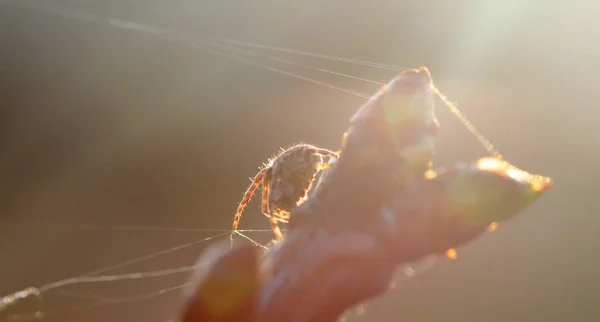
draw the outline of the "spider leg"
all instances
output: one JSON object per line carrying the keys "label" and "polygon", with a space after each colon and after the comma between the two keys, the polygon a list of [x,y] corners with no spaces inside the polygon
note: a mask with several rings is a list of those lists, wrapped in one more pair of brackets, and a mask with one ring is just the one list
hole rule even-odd
{"label": "spider leg", "polygon": [[[311,190],[316,176],[319,172],[325,169],[332,168],[332,165],[328,163],[319,162],[314,164],[315,172],[315,173],[311,179],[310,180],[308,188],[306,190],[307,192]],[[305,195],[304,199],[307,199],[309,195]]]}
{"label": "spider leg", "polygon": [[327,149],[314,147],[316,148],[313,149],[313,153],[316,154],[323,156],[330,157],[338,158],[339,156],[339,154],[338,153]]}
{"label": "spider leg", "polygon": [[328,163],[317,163],[313,166],[315,166],[316,171],[318,171],[330,168],[332,167],[332,165]]}
{"label": "spider leg", "polygon": [[269,170],[266,176],[263,181],[263,185],[262,200],[261,208],[264,215],[270,217],[269,193],[270,189],[271,174],[270,167]]}
{"label": "spider leg", "polygon": [[[346,145],[348,136],[348,132],[344,132],[343,136],[342,137],[341,144],[342,148]],[[335,152],[338,156],[338,158],[341,153],[341,150],[339,150]]]}
{"label": "spider leg", "polygon": [[264,214],[270,218],[272,229],[277,239],[281,239],[283,237],[277,223],[277,219],[278,220],[286,219],[284,217],[274,211],[270,209],[269,200],[270,184],[272,171],[270,170],[273,168],[269,168],[266,172],[263,181],[262,206],[262,210],[263,214]]}
{"label": "spider leg", "polygon": [[275,219],[279,222],[288,223],[288,220],[289,216],[282,215],[276,212],[272,212],[270,213],[262,213],[266,216],[270,218],[271,216],[275,217]]}
{"label": "spider leg", "polygon": [[[322,156],[338,159],[339,157],[339,152],[336,152],[326,149],[314,147],[313,153]],[[317,173],[322,170],[329,168],[331,168],[331,164],[327,163],[318,163],[316,164],[315,165],[315,169]]]}
{"label": "spider leg", "polygon": [[265,173],[265,169],[262,169],[252,180],[251,184],[246,191],[243,198],[238,207],[236,213],[234,217],[233,226],[233,230],[237,230],[238,225],[241,218],[242,213],[245,207],[250,200],[254,192],[260,183]]}
{"label": "spider leg", "polygon": [[273,231],[276,236],[277,239],[281,239],[283,238],[283,234],[282,234],[278,225],[278,219],[276,218],[285,218],[286,222],[288,217],[289,219],[289,215],[284,212],[282,212],[278,213],[274,211],[272,212],[271,213],[270,220],[272,228]]}

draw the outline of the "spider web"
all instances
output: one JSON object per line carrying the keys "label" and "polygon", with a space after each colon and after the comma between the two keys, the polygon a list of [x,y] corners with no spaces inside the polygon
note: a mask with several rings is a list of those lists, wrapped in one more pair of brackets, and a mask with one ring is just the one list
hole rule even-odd
{"label": "spider web", "polygon": [[[190,233],[207,236],[193,241],[162,249],[88,272],[38,286],[32,286],[0,298],[0,313],[13,311],[12,306],[25,299],[57,296],[80,300],[87,303],[81,305],[57,309],[10,313],[6,315],[5,321],[23,321],[44,319],[66,313],[104,307],[118,304],[140,302],[176,294],[194,282],[186,279],[190,272],[204,264],[200,262],[189,265],[149,271],[132,271],[125,273],[109,274],[117,270],[186,249],[227,238],[252,243],[258,247],[265,247],[248,235],[253,234],[272,234],[271,230],[241,230],[234,232],[227,230],[191,228],[128,226],[118,226],[106,227],[69,225],[72,229],[91,230],[165,232]],[[210,36],[205,34],[190,33],[151,26],[109,17],[104,17],[46,5],[39,1],[0,1],[0,5],[6,5],[27,10],[34,10],[66,19],[97,24],[122,30],[156,36],[164,41],[209,53],[222,58],[260,68],[279,74],[291,77],[323,87],[328,90],[339,92],[357,97],[364,100],[369,99],[371,95],[359,92],[283,69],[278,66],[286,66],[318,72],[373,84],[375,89],[386,83],[382,81],[373,80],[291,60],[287,56],[295,56],[351,64],[390,71],[390,78],[396,73],[407,68],[350,58],[307,52],[289,48],[278,47]],[[182,281],[170,286],[128,296],[108,296],[93,292],[73,290],[73,286],[84,285],[113,284],[127,281],[156,279],[177,276]],[[486,149],[491,154],[499,154],[492,145],[439,90],[435,89],[442,100]],[[422,262],[400,268],[397,281],[426,271],[433,267],[436,259],[428,258]]]}
{"label": "spider web", "polygon": [[[230,230],[133,226],[116,226],[108,227],[86,226],[63,225],[63,228],[90,230],[102,230],[132,232],[146,231],[157,232],[181,232],[203,234],[209,234],[209,236],[128,259],[124,261],[96,269],[92,271],[45,284],[40,286],[32,286],[5,296],[1,300],[0,309],[5,309],[21,300],[31,297],[59,296],[82,300],[91,303],[57,310],[11,313],[6,317],[5,321],[24,321],[37,320],[65,313],[119,304],[137,302],[153,299],[182,290],[182,289],[195,283],[195,281],[186,280],[189,273],[206,264],[202,261],[190,265],[150,271],[135,271],[119,274],[109,274],[120,269],[186,249],[202,246],[215,241],[236,236],[242,241],[250,242],[259,247],[265,247],[246,235],[250,233],[272,233],[271,229],[259,230],[241,230],[234,232]],[[87,284],[114,283],[135,280],[154,279],[179,275],[184,282],[168,287],[129,296],[119,297],[112,297],[90,292],[71,291],[68,287]]]}

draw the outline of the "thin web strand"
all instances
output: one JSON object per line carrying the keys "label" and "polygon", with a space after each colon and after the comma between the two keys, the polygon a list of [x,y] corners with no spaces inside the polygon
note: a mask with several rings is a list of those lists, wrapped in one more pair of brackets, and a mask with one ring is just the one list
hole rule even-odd
{"label": "thin web strand", "polygon": [[374,84],[380,86],[385,84],[385,83],[364,78],[334,71],[318,67],[316,67],[306,64],[299,63],[273,56],[266,56],[260,53],[253,52],[239,48],[235,47],[228,47],[221,44],[204,41],[199,41],[203,44],[214,47],[221,50],[226,51],[236,51],[237,53],[249,56],[263,57],[269,60],[278,62],[311,70],[352,79]]}
{"label": "thin web strand", "polygon": [[[501,158],[501,155],[491,142],[480,132],[458,108],[455,103],[451,102],[436,86],[432,86],[433,91],[448,108],[452,114],[456,116],[465,127],[476,139],[490,155]],[[271,56],[266,56],[266,58],[270,60],[284,63],[289,65],[293,65],[316,71],[322,72],[334,75],[366,82],[378,85],[385,85],[385,83],[364,78],[337,72],[304,64],[298,63],[283,59]],[[239,53],[251,56],[261,56],[260,54],[240,49],[234,49]],[[203,41],[202,44],[216,47],[220,49],[224,48]],[[361,97],[368,96],[365,94],[360,94]],[[370,97],[364,97],[368,99]]]}
{"label": "thin web strand", "polygon": [[236,230],[235,230],[231,232],[230,237],[231,244],[231,248],[233,248],[233,237],[234,235],[238,235],[252,243],[255,246],[265,249],[267,249],[267,247],[255,241],[246,235],[242,234],[240,231]]}
{"label": "thin web strand", "polygon": [[[432,86],[432,90],[448,108],[452,114],[456,116],[470,133],[471,133],[490,155],[501,158],[501,155],[491,142],[478,130],[458,108],[455,103],[451,102],[436,86]],[[385,83],[371,80],[364,78],[350,75],[312,66],[270,56],[266,56],[267,59],[301,67],[317,71],[366,82],[378,85],[385,85]],[[261,56],[260,54],[247,51],[240,49],[233,49],[242,54],[256,56]],[[215,46],[216,45],[204,42],[203,44]]]}
{"label": "thin web strand", "polygon": [[433,86],[432,89],[434,92],[450,110],[475,137],[478,141],[486,150],[489,154],[496,157],[501,158],[502,156],[498,150],[494,146],[472,123],[462,114],[455,104],[448,100],[445,95],[442,94],[437,87]]}
{"label": "thin web strand", "polygon": [[106,273],[106,272],[151,259],[159,256],[166,255],[179,250],[200,244],[205,243],[216,238],[227,235],[227,233],[220,233],[220,234],[199,240],[169,248],[149,254],[141,256],[119,263],[102,268],[80,275],[80,277],[89,276],[93,276]]}
{"label": "thin web strand", "polygon": [[[157,226],[131,226],[119,225],[115,226],[93,225],[81,225],[64,223],[36,222],[31,221],[29,222],[0,222],[0,227],[8,227],[20,229],[45,229],[68,230],[93,231],[104,231],[127,232],[183,232],[196,233],[200,232],[211,233],[226,233],[231,232],[231,229],[216,229],[194,228],[173,227]],[[242,229],[241,232],[273,232],[269,229]]]}
{"label": "thin web strand", "polygon": [[[118,28],[136,31],[161,36],[165,40],[191,47],[222,57],[258,67],[319,85],[365,99],[369,99],[370,95],[365,94],[347,89],[324,82],[266,65],[249,60],[242,57],[218,50],[210,49],[203,47],[197,47],[198,43],[193,43],[179,39],[184,33],[174,31],[123,20],[109,18],[105,19],[91,14],[71,12],[55,8],[51,9],[38,7],[33,9],[41,10],[48,13],[54,13],[68,18],[109,25]],[[196,42],[198,42],[198,37],[202,37],[226,43],[273,50],[320,58],[376,67],[399,71],[407,69],[402,67],[328,55],[305,52],[292,49],[265,45],[215,37],[202,36],[201,34],[195,34]],[[479,132],[474,126],[458,109],[455,104],[451,102],[434,86],[435,92],[450,110],[477,139],[491,155],[501,157],[500,153],[496,150],[492,143]],[[331,71],[320,69],[320,71],[333,73],[341,76],[345,75],[355,79],[376,83],[378,82]],[[29,6],[18,5],[22,7],[32,8],[33,7]],[[307,65],[296,63],[295,64],[307,67]],[[313,69],[319,70],[319,68],[309,66]],[[14,5],[14,3],[9,3],[9,5]]]}
{"label": "thin web strand", "polygon": [[85,310],[113,305],[128,303],[133,303],[145,301],[157,298],[171,292],[177,291],[197,283],[197,281],[191,281],[186,283],[171,287],[157,290],[132,296],[111,298],[93,294],[84,294],[73,292],[62,292],[62,295],[80,299],[97,301],[95,303],[47,312],[39,310],[35,312],[19,313],[9,314],[8,321],[27,321],[38,320],[61,314],[72,312]]}
{"label": "thin web strand", "polygon": [[176,41],[175,39],[169,38],[168,40],[187,46],[194,48],[225,58],[241,62],[246,64],[265,69],[284,75],[285,75],[318,85],[341,92],[365,99],[370,99],[369,95],[334,85],[308,77],[297,74],[267,65],[255,62],[242,57],[217,50],[210,49],[185,42]]}
{"label": "thin web strand", "polygon": [[[316,58],[347,63],[357,65],[361,65],[389,70],[396,71],[401,71],[409,69],[405,67],[363,60],[311,52],[303,51],[296,49],[287,48],[232,39],[212,36],[200,33],[193,33],[193,37],[220,42],[226,44],[255,48]],[[50,11],[53,13],[72,17],[97,22],[101,22],[104,20],[92,14],[78,13],[57,8],[56,6],[40,5],[40,3],[30,3],[26,4],[22,1],[3,1],[3,4],[8,5],[45,11]],[[184,34],[184,32],[176,30],[156,27],[113,18],[109,20],[112,25],[128,29],[135,28],[146,33],[163,34]]]}
{"label": "thin web strand", "polygon": [[201,43],[190,41],[190,37],[182,33],[176,33],[171,30],[154,27],[127,21],[109,18],[103,18],[90,14],[68,11],[55,8],[45,8],[41,6],[37,6],[8,3],[8,5],[12,5],[27,9],[31,9],[50,14],[54,14],[65,18],[94,23],[121,29],[134,31],[153,35],[157,36],[164,40],[191,48],[199,50],[224,58],[271,71],[280,74],[285,75],[341,92],[366,99],[371,96],[362,93],[337,86],[308,77],[300,75],[267,65],[252,61],[240,56],[218,50],[202,47]]}
{"label": "thin web strand", "polygon": [[[39,287],[29,287],[24,289],[0,298],[0,311],[5,309],[28,297],[37,296],[44,292],[71,285],[97,283],[160,277],[178,274],[192,271],[204,263],[200,263],[195,265],[163,270],[130,273],[114,275],[91,276],[119,268],[172,252],[187,247],[219,237],[228,235],[231,230],[216,236],[212,236],[195,242],[185,244],[133,259],[93,271],[83,275],[68,278],[49,283]],[[245,235],[241,235],[253,243],[264,247]]]}
{"label": "thin web strand", "polygon": [[403,71],[409,69],[409,68],[398,66],[373,62],[362,60],[342,57],[330,55],[307,52],[293,49],[266,45],[230,39],[215,37],[199,34],[197,35],[199,36],[219,42],[241,46],[265,49],[273,51],[289,53],[304,56],[348,63],[356,65],[361,65],[378,68],[395,71]]}
{"label": "thin web strand", "polygon": [[30,287],[10,295],[3,297],[0,301],[0,310],[2,310],[9,306],[14,304],[18,301],[31,296],[36,296],[42,293],[58,288],[70,285],[110,282],[116,281],[142,279],[145,278],[161,277],[189,272],[194,270],[203,264],[201,262],[200,264],[191,266],[184,266],[176,268],[154,271],[138,272],[115,275],[110,275],[83,277],[79,277],[69,278],[47,284],[38,288],[34,287]]}

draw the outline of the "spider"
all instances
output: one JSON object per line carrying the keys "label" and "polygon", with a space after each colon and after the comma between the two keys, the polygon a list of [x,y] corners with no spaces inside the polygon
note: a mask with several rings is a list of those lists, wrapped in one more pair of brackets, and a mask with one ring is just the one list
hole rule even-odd
{"label": "spider", "polygon": [[331,165],[323,162],[323,157],[338,158],[338,153],[308,144],[298,144],[286,150],[284,149],[275,157],[270,159],[264,168],[259,171],[252,179],[252,183],[245,193],[237,209],[233,223],[233,231],[237,230],[242,212],[261,182],[263,186],[262,201],[262,213],[269,218],[274,233],[278,240],[283,237],[277,222],[287,223],[291,210],[306,200],[307,192],[310,188],[315,177],[320,170],[331,167]]}

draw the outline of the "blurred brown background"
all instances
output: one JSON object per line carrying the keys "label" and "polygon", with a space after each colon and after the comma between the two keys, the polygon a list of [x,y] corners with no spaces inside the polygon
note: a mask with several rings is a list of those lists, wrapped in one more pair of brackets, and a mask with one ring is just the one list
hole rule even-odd
{"label": "blurred brown background", "polygon": [[[0,16],[0,294],[7,294],[28,286],[37,286],[210,236],[216,233],[196,232],[114,230],[114,226],[153,226],[216,229],[228,229],[241,194],[263,161],[280,147],[303,141],[335,150],[349,118],[362,103],[362,99],[144,35],[9,6],[2,4]],[[412,67],[428,65],[438,86],[517,167],[554,177],[556,184],[539,202],[500,229],[459,250],[459,261],[441,261],[429,272],[400,283],[395,290],[367,306],[366,315],[350,317],[354,321],[600,321],[597,308],[599,227],[598,206],[600,147],[598,95],[600,3],[593,1],[303,1],[134,1],[48,0],[43,3],[154,25],[315,52]],[[24,302],[0,313],[0,321],[16,317],[12,314],[41,310],[50,313],[89,303],[68,295],[102,294],[113,297],[134,295],[179,284],[186,276],[67,287]],[[150,300],[66,312],[48,317],[45,321],[167,321],[177,315],[178,291]],[[485,152],[441,103],[438,112],[441,125],[438,165],[485,156]],[[204,243],[113,271],[106,274],[152,270],[193,264]],[[287,56],[285,58],[371,79],[387,82],[394,72]],[[377,86],[299,69],[292,70],[330,83],[370,94]],[[269,229],[255,202],[246,212],[241,224],[244,229]],[[269,233],[255,233],[250,236],[266,242]]]}

